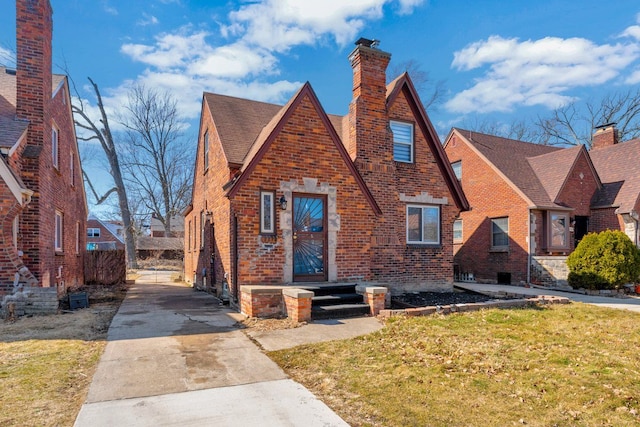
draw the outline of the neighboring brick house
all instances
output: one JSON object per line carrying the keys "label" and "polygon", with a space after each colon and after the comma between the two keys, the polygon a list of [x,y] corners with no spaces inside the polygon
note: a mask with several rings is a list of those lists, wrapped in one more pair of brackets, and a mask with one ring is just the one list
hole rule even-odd
{"label": "neighboring brick house", "polygon": [[105,222],[94,216],[90,215],[88,218],[86,226],[86,244],[87,250],[125,250],[124,238],[117,233],[117,227],[108,222]]}
{"label": "neighboring brick house", "polygon": [[231,297],[237,299],[239,286],[317,282],[374,283],[388,287],[393,294],[409,290],[451,290],[453,281],[452,222],[468,205],[447,160],[437,135],[424,110],[409,76],[405,73],[387,86],[385,72],[391,55],[374,47],[370,40],[360,39],[349,57],[353,70],[353,100],[346,116],[327,115],[308,82],[283,106],[208,93],[204,93],[191,204],[185,212],[185,270],[187,280],[220,294],[224,284],[229,287]]}
{"label": "neighboring brick house", "polygon": [[52,28],[52,10],[48,0],[17,0],[16,5],[17,29],[17,71],[0,66],[0,141],[3,209],[1,215],[2,228],[0,278],[2,284],[12,283],[16,272],[21,274],[20,280],[27,284],[45,287],[56,287],[60,296],[68,289],[80,286],[83,282],[86,219],[87,209],[70,99],[67,77],[52,74],[51,48]]}
{"label": "neighboring brick house", "polygon": [[[454,244],[456,280],[498,283],[533,283],[547,285],[566,285],[566,257],[587,232],[624,228],[624,224],[636,223],[622,219],[632,217],[640,193],[637,179],[640,169],[633,161],[640,153],[640,144],[634,141],[615,147],[598,149],[599,144],[594,142],[594,148],[590,153],[582,145],[569,148],[554,147],[523,142],[454,128],[445,141],[445,150],[468,198],[471,209],[462,213],[454,225]],[[612,155],[616,150],[623,152],[628,158]],[[621,185],[618,181],[628,192],[617,192]]]}

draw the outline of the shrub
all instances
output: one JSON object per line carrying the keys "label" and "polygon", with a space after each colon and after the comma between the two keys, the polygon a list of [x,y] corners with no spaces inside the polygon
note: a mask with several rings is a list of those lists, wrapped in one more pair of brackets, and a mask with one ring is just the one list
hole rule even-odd
{"label": "shrub", "polygon": [[600,289],[617,289],[624,284],[636,281],[640,273],[640,252],[626,234],[620,231],[607,230],[600,233],[590,233],[583,238],[574,251],[567,259],[567,264],[570,271],[568,279],[569,283],[573,288]]}

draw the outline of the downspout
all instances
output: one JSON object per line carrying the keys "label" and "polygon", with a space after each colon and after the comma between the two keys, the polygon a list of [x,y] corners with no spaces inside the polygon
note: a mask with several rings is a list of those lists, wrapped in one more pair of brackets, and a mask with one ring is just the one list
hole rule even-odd
{"label": "downspout", "polygon": [[238,296],[239,285],[238,284],[238,220],[237,215],[234,215],[233,226],[233,271],[232,275],[233,275],[234,290],[233,294],[234,300],[237,303],[239,299]]}
{"label": "downspout", "polygon": [[528,254],[527,275],[527,286],[531,285],[531,274],[532,252],[532,245],[531,214],[531,208],[528,208],[528,220],[527,218],[528,228],[527,226],[528,234],[527,238],[528,246]]}

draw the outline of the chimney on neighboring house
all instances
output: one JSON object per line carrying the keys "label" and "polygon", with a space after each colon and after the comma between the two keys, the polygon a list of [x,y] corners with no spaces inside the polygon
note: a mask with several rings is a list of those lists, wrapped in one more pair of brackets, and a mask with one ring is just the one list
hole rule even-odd
{"label": "chimney on neighboring house", "polygon": [[618,131],[616,128],[616,123],[608,123],[603,125],[597,126],[592,138],[592,142],[591,149],[593,150],[606,147],[611,146],[618,143]]}
{"label": "chimney on neighboring house", "polygon": [[386,69],[392,54],[377,49],[379,41],[361,38],[355,43],[356,47],[349,56],[353,72],[353,98],[349,108],[349,139],[348,150],[351,157],[359,165],[366,163],[376,163],[387,161],[392,163],[393,159],[391,140],[389,136],[387,112],[386,107]]}
{"label": "chimney on neighboring house", "polygon": [[52,92],[52,9],[49,0],[16,0],[16,27],[17,69],[16,112],[17,118],[30,120],[27,145],[42,146],[51,133],[50,115],[48,109]]}

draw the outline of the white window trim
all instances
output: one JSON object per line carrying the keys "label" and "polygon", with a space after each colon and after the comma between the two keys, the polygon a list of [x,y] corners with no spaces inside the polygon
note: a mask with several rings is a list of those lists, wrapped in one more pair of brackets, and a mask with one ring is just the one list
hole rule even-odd
{"label": "white window trim", "polygon": [[[90,227],[91,228],[87,228],[87,237],[100,237],[101,233],[100,228],[96,228]],[[97,231],[97,236],[96,233],[96,229]]]}
{"label": "white window trim", "polygon": [[[441,245],[441,209],[440,205],[424,205],[408,204],[406,207],[406,243],[413,245]],[[413,240],[409,239],[409,208],[417,208],[421,209],[421,214],[426,209],[434,208],[437,209],[438,215],[437,236],[435,241],[425,241],[421,230],[421,241]]]}
{"label": "white window trim", "polygon": [[55,229],[54,238],[54,245],[55,251],[60,252],[63,250],[63,241],[64,219],[62,211],[55,210],[55,224],[54,231]]}
{"label": "white window trim", "polygon": [[[453,230],[453,242],[456,243],[462,243],[464,240],[464,231],[463,220],[461,219],[456,219],[453,224],[454,229]],[[455,237],[455,226],[456,222],[460,224],[460,237],[458,238]]]}
{"label": "white window trim", "polygon": [[414,163],[414,147],[415,143],[414,132],[414,125],[413,123],[390,120],[390,126],[396,125],[399,126],[405,126],[410,128],[410,137],[411,141],[410,143],[398,141],[395,140],[395,134],[393,138],[393,142],[394,148],[396,144],[409,146],[410,160],[400,160],[395,158],[395,154],[393,157],[395,162],[408,163]]}
{"label": "white window trim", "polygon": [[[462,179],[462,161],[460,160],[451,163],[452,168],[457,179],[460,180]],[[460,167],[459,168],[459,173],[456,173],[456,166]]]}
{"label": "white window trim", "polygon": [[203,144],[204,148],[203,147],[204,164],[203,162],[204,168],[204,172],[207,172],[209,167],[209,153],[210,147],[209,134],[208,129],[204,134],[203,140]]}
{"label": "white window trim", "polygon": [[55,169],[59,170],[59,129],[54,123],[52,126],[52,162]]}
{"label": "white window trim", "polygon": [[[548,242],[547,247],[551,250],[566,250],[570,249],[570,215],[566,212],[552,211],[548,211],[547,214],[548,215],[547,220],[547,236]],[[553,215],[565,216],[565,246],[553,246],[552,219]]]}
{"label": "white window trim", "polygon": [[[509,246],[510,233],[509,232],[510,226],[509,222],[509,218],[508,216],[505,216],[501,217],[490,218],[491,230],[491,250],[495,250],[500,251],[508,250]],[[494,234],[493,230],[494,220],[498,220],[501,219],[506,219],[507,221],[507,228],[506,232],[507,238],[507,244],[505,245],[500,245],[498,246],[494,245]]]}
{"label": "white window trim", "polygon": [[[275,234],[275,192],[271,191],[260,191],[260,234]],[[267,226],[266,221],[266,214],[268,213],[271,219],[271,223],[269,227]],[[269,207],[265,209],[265,197],[270,199]]]}
{"label": "white window trim", "polygon": [[201,224],[200,232],[201,230],[200,243],[200,248],[204,250],[205,244],[205,225],[206,223],[205,210],[201,211],[201,215],[200,222],[201,220]]}

